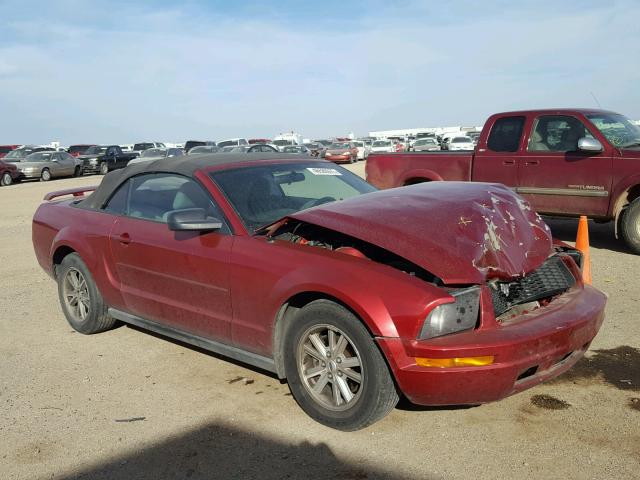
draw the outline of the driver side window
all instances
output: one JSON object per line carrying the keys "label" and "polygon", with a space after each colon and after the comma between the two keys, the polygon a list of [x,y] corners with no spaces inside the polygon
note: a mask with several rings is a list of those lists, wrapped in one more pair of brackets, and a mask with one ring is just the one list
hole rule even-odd
{"label": "driver side window", "polygon": [[578,150],[577,145],[579,139],[585,137],[590,138],[594,138],[590,132],[581,121],[574,117],[569,116],[551,115],[547,115],[538,117],[535,122],[529,142],[527,150],[530,152],[540,152],[544,151],[553,152],[573,152]]}

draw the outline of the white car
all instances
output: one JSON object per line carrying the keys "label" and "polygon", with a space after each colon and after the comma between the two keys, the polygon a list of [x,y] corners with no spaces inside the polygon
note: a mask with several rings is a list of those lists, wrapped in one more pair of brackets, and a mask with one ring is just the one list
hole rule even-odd
{"label": "white car", "polygon": [[473,141],[470,137],[466,136],[458,136],[460,137],[455,137],[450,140],[447,145],[447,149],[450,151],[469,150],[474,150],[475,146]]}
{"label": "white car", "polygon": [[376,153],[391,153],[396,152],[396,148],[394,143],[389,140],[377,140],[372,143],[371,152]]}
{"label": "white car", "polygon": [[243,138],[232,138],[234,139],[229,139],[223,140],[217,143],[217,146],[222,149],[222,148],[230,146],[236,147],[239,146],[244,146],[249,145],[247,139]]}
{"label": "white car", "polygon": [[434,138],[429,137],[427,138],[421,138],[416,140],[413,145],[413,151],[438,151],[441,149],[440,146]]}
{"label": "white car", "polygon": [[357,156],[357,160],[366,160],[369,155],[370,149],[368,145],[365,142],[361,141],[353,141],[350,143],[353,143],[355,147],[356,146],[358,151]]}

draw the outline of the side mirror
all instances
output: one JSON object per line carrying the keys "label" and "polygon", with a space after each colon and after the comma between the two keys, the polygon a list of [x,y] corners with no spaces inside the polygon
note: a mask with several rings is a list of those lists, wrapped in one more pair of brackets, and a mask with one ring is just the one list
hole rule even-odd
{"label": "side mirror", "polygon": [[204,208],[191,208],[189,209],[184,209],[171,211],[167,213],[167,220],[168,228],[173,231],[212,231],[222,229],[222,221],[214,217],[208,217]]}
{"label": "side mirror", "polygon": [[578,150],[586,152],[603,152],[603,147],[600,141],[594,138],[581,137],[578,141]]}

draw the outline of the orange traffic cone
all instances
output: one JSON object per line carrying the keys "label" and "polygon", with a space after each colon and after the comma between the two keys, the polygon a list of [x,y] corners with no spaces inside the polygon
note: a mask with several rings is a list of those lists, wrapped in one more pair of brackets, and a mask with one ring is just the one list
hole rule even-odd
{"label": "orange traffic cone", "polygon": [[592,283],[590,257],[589,244],[588,221],[586,216],[580,216],[578,227],[576,242],[576,248],[582,253],[583,257],[582,273],[583,275],[583,283],[591,285]]}

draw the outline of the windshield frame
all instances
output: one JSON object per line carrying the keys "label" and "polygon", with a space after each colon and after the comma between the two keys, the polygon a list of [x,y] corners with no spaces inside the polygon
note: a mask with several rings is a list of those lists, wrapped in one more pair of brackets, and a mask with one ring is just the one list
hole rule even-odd
{"label": "windshield frame", "polygon": [[[640,127],[624,115],[612,112],[603,112],[601,113],[589,113],[585,115],[586,118],[594,127],[606,140],[613,147],[622,149],[631,147],[640,144]],[[604,118],[615,119],[625,127],[625,131],[635,136],[625,139],[619,139],[626,141],[617,143],[618,137],[611,136],[607,129],[602,129],[594,122],[594,118]]]}

